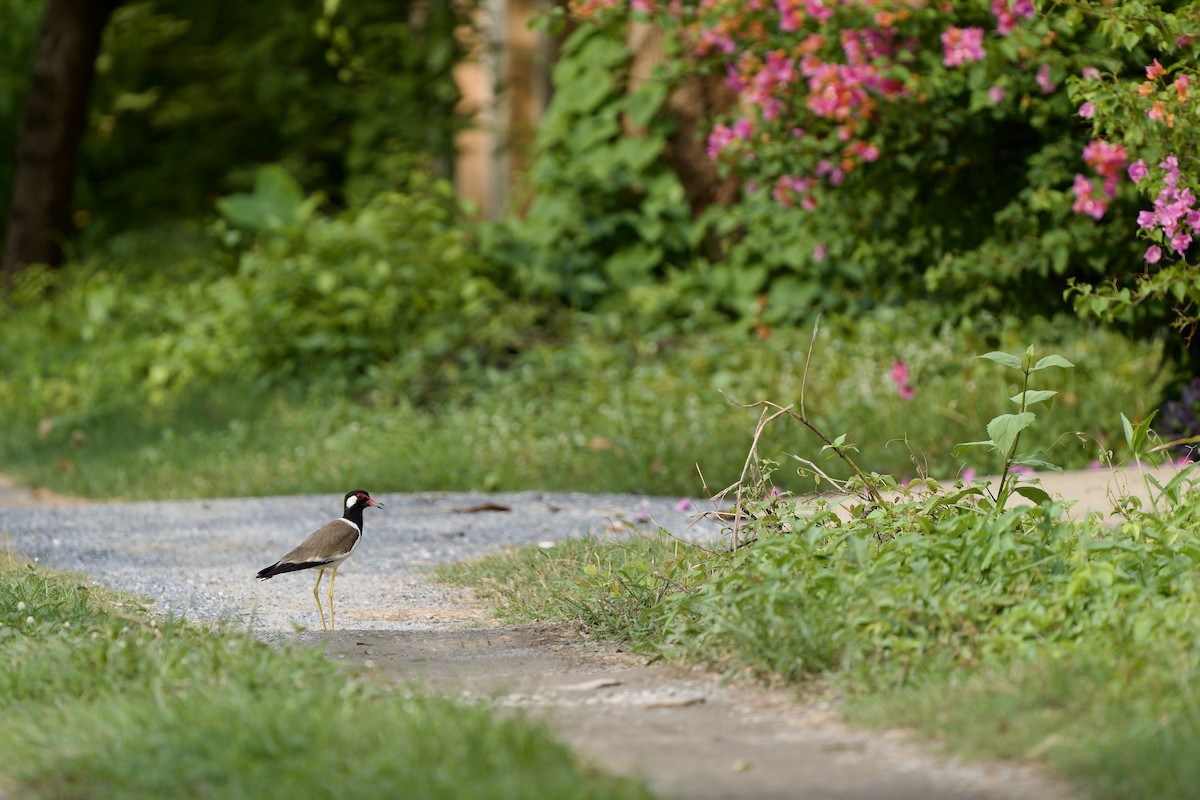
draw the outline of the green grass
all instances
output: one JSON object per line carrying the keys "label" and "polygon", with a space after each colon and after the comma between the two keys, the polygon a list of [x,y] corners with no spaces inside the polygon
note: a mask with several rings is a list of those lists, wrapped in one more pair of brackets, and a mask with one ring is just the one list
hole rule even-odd
{"label": "green grass", "polygon": [[36,798],[158,798],[172,796],[235,798],[337,797],[508,798],[649,798],[648,791],[633,781],[608,777],[586,769],[541,726],[515,716],[495,717],[487,708],[372,686],[343,672],[312,649],[277,650],[236,631],[212,631],[177,621],[153,621],[131,600],[91,586],[74,577],[4,563],[0,568],[0,708],[5,723],[0,728],[0,789],[6,796]]}
{"label": "green grass", "polygon": [[[101,498],[176,498],[322,491],[350,480],[380,491],[457,490],[549,490],[626,491],[693,496],[704,494],[697,467],[713,491],[736,480],[758,413],[729,405],[721,390],[742,401],[798,402],[809,330],[778,331],[765,342],[730,329],[677,337],[641,337],[602,328],[601,320],[580,319],[580,332],[552,346],[532,345],[504,369],[483,369],[450,377],[435,402],[415,403],[406,380],[383,364],[365,386],[268,387],[241,375],[210,386],[201,382],[164,400],[136,383],[108,386],[107,360],[85,343],[16,346],[10,353],[38,348],[41,357],[0,368],[0,406],[6,407],[7,423],[0,430],[0,470],[61,492]],[[1029,341],[1067,356],[1079,366],[1054,384],[1062,392],[1030,434],[1063,465],[1081,467],[1120,437],[1119,412],[1137,420],[1155,404],[1164,378],[1158,374],[1158,349],[1068,320],[1019,324],[994,321],[959,328],[931,326],[924,318],[933,310],[916,306],[856,320],[825,321],[806,386],[808,413],[833,435],[848,431],[868,469],[904,476],[926,468],[944,479],[968,465],[982,474],[999,466],[994,457],[965,461],[948,456],[953,443],[982,438],[984,425],[1017,389],[1011,377],[973,356],[997,347],[1021,351]],[[781,428],[765,436],[762,454],[788,464],[790,453],[811,454],[813,440],[801,430]],[[888,372],[898,357],[908,363],[916,399],[902,400]],[[811,485],[782,469],[775,480],[798,492]],[[4,335],[16,322],[0,326],[0,367],[4,361]]]}
{"label": "green grass", "polygon": [[1200,722],[1200,536],[1196,535],[1200,496],[1160,497],[1160,514],[1132,511],[1112,529],[1097,517],[1072,523],[1057,506],[1013,510],[1000,515],[957,501],[921,496],[849,521],[800,509],[790,500],[760,501],[751,530],[756,542],[733,553],[700,549],[666,537],[617,542],[583,538],[549,550],[514,551],[442,570],[444,580],[471,585],[509,621],[582,619],[598,635],[618,638],[637,649],[798,685],[816,681],[835,683],[847,698],[850,716],[865,723],[917,727],[963,754],[1042,759],[1099,797],[1191,798],[1200,774],[1193,755]]}

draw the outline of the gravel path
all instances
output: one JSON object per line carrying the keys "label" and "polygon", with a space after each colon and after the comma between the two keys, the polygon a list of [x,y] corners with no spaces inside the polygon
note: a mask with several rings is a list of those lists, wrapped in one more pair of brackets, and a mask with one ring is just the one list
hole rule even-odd
{"label": "gravel path", "polygon": [[[341,494],[332,495],[161,502],[0,507],[0,540],[19,554],[58,569],[86,572],[109,584],[153,598],[159,607],[198,620],[247,619],[258,632],[321,627],[311,592],[317,574],[311,571],[278,576],[266,582],[253,579],[257,570],[271,564],[326,521],[340,515]],[[649,530],[652,520],[670,530],[701,536],[717,535],[717,527],[675,509],[677,500],[629,495],[546,494],[529,492],[502,494],[445,494],[374,495],[386,508],[366,511],[363,539],[353,556],[339,570],[335,596],[339,626],[358,629],[429,629],[457,618],[452,596],[419,578],[432,565],[473,557],[505,546],[554,541],[591,532]],[[510,510],[476,510],[497,507]]]}

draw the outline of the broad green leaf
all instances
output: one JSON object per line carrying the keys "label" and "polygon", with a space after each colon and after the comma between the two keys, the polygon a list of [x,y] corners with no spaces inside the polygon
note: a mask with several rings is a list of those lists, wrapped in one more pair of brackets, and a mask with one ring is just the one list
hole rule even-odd
{"label": "broad green leaf", "polygon": [[978,356],[978,358],[990,360],[1004,366],[1019,369],[1021,368],[1022,363],[1019,357],[1006,353],[998,351],[994,351]]}
{"label": "broad green leaf", "polygon": [[1007,414],[998,416],[989,422],[987,430],[997,449],[1003,454],[1008,453],[1020,432],[1031,425],[1036,420],[1036,415],[1031,412],[1024,412],[1019,414]]}
{"label": "broad green leaf", "polygon": [[1124,434],[1127,443],[1133,448],[1134,434],[1132,424],[1126,416],[1122,413],[1120,413],[1120,418]]}
{"label": "broad green leaf", "polygon": [[1039,505],[1043,503],[1050,502],[1052,499],[1048,493],[1043,489],[1037,486],[1029,485],[1020,485],[1014,488],[1014,492]]}
{"label": "broad green leaf", "polygon": [[960,443],[956,444],[952,450],[952,454],[958,457],[965,456],[971,449],[982,447],[997,449],[995,443],[990,440],[985,441],[979,441]]}
{"label": "broad green leaf", "polygon": [[1010,400],[1020,407],[1026,406],[1045,401],[1057,395],[1058,391],[1048,390],[1027,390],[1011,397]]}
{"label": "broad green leaf", "polygon": [[1031,369],[1030,372],[1035,372],[1050,367],[1073,368],[1074,364],[1063,357],[1059,355],[1048,355],[1039,360]]}
{"label": "broad green leaf", "polygon": [[1012,463],[1031,467],[1040,471],[1050,471],[1058,473],[1063,471],[1061,467],[1050,460],[1050,455],[1043,450],[1039,450],[1035,452],[1017,455],[1014,459]]}

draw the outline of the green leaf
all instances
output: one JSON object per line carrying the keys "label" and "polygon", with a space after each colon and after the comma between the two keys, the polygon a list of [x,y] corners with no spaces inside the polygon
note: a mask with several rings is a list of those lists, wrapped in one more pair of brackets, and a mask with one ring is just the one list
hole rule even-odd
{"label": "green leaf", "polygon": [[998,416],[989,422],[987,430],[997,450],[1004,454],[1008,453],[1020,432],[1031,425],[1036,420],[1036,415],[1031,412],[1024,412],[1019,414],[1007,414]]}
{"label": "green leaf", "polygon": [[301,187],[281,165],[271,164],[260,168],[256,175],[253,192],[233,194],[216,200],[217,211],[235,226],[255,231],[267,232],[296,227],[308,219],[317,205],[312,197],[306,202]]}
{"label": "green leaf", "polygon": [[952,450],[952,454],[957,457],[965,456],[973,448],[984,447],[998,449],[993,441],[988,440],[986,441],[979,441],[960,443],[956,444]]}
{"label": "green leaf", "polygon": [[978,356],[978,358],[990,360],[1004,366],[1019,369],[1021,368],[1022,363],[1019,357],[1006,353],[998,351],[994,351]]}
{"label": "green leaf", "polygon": [[1030,405],[1048,400],[1058,394],[1058,391],[1048,390],[1027,390],[1011,397],[1010,400],[1015,403],[1018,407],[1026,407]]}
{"label": "green leaf", "polygon": [[1017,455],[1014,459],[1012,463],[1028,466],[1040,471],[1049,471],[1060,473],[1063,471],[1061,467],[1050,460],[1050,455],[1043,450],[1039,450],[1035,452]]}
{"label": "green leaf", "polygon": [[1019,485],[1014,488],[1014,492],[1039,505],[1044,503],[1051,502],[1052,498],[1045,490],[1037,486],[1029,485]]}
{"label": "green leaf", "polygon": [[1069,368],[1073,368],[1074,364],[1060,355],[1048,355],[1039,360],[1031,369],[1030,372],[1034,372],[1051,367]]}

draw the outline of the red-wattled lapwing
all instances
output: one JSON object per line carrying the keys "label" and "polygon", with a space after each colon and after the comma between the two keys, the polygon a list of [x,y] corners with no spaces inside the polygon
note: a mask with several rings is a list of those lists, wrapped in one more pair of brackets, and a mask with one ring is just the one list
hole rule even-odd
{"label": "red-wattled lapwing", "polygon": [[[326,524],[274,564],[257,573],[257,579],[265,580],[282,573],[315,568],[320,570],[313,591],[324,630],[331,630],[334,626],[334,609],[333,592],[337,569],[352,553],[362,537],[363,513],[367,506],[382,508],[382,504],[370,497],[367,491],[359,489],[350,491],[345,495],[343,516]],[[318,592],[326,568],[332,570],[328,591],[328,600],[330,609],[329,624],[327,628]]]}

